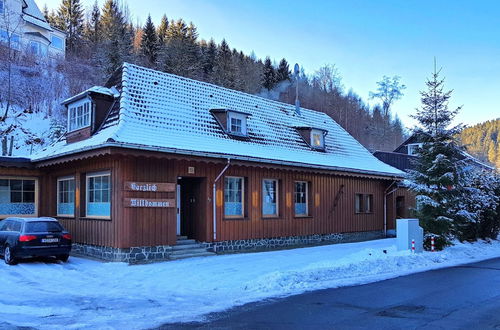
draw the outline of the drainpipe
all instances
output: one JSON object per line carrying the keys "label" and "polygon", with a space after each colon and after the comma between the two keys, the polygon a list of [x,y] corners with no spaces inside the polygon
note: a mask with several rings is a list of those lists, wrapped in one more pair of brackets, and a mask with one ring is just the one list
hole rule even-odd
{"label": "drainpipe", "polygon": [[398,189],[397,185],[393,190],[392,190],[388,192],[388,190],[398,181],[394,181],[385,189],[384,194],[384,237],[387,237],[387,197]]}
{"label": "drainpipe", "polygon": [[[216,240],[217,236],[216,214],[217,209],[216,208],[216,197],[217,199],[216,192],[216,186],[217,182],[223,175],[229,167],[230,165],[231,159],[229,158],[228,157],[226,166],[224,168],[216,178],[213,184],[213,237],[214,241]],[[215,246],[214,249],[215,251]]]}

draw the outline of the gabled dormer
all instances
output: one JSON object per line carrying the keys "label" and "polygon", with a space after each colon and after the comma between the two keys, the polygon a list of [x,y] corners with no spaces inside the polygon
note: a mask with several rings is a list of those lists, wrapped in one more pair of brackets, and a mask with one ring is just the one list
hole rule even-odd
{"label": "gabled dormer", "polygon": [[86,139],[93,135],[100,127],[105,119],[107,114],[114,103],[119,94],[115,88],[108,88],[96,86],[66,100],[62,103],[67,109],[67,125],[66,142],[71,143]]}
{"label": "gabled dormer", "polygon": [[310,146],[314,150],[322,151],[326,151],[325,142],[325,138],[328,133],[326,130],[312,127],[294,127],[309,147]]}
{"label": "gabled dormer", "polygon": [[248,138],[248,131],[247,118],[251,116],[251,114],[239,111],[221,108],[219,109],[211,109],[210,111],[226,134],[238,138]]}

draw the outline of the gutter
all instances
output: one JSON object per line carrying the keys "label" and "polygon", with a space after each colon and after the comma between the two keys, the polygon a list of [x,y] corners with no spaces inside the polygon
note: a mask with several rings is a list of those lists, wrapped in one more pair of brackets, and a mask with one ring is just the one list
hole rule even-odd
{"label": "gutter", "polygon": [[[213,186],[213,195],[212,199],[213,205],[213,240],[215,241],[217,238],[217,229],[216,216],[217,212],[216,203],[217,198],[216,193],[216,186],[218,181],[223,175],[231,165],[231,159],[229,158],[228,157],[226,166],[223,169],[219,174],[214,181]],[[214,253],[215,251],[215,245],[214,247]]]}
{"label": "gutter", "polygon": [[310,168],[344,172],[380,176],[396,180],[404,179],[404,174],[402,171],[401,175],[390,173],[341,167],[335,166],[318,165],[289,161],[285,161],[262,158],[245,156],[223,154],[211,152],[194,151],[164,147],[158,147],[110,141],[102,144],[85,147],[51,156],[44,157],[32,160],[34,162],[40,162],[51,159],[57,158],[76,153],[100,148],[111,147],[118,147],[139,150],[152,151],[176,154],[216,158],[230,158],[233,160],[237,160],[264,163]]}

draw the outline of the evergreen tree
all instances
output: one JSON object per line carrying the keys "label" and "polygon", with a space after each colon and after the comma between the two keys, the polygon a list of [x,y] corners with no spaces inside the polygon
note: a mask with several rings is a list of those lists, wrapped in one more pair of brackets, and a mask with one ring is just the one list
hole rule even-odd
{"label": "evergreen tree", "polygon": [[90,47],[92,52],[94,52],[102,40],[101,14],[99,6],[97,0],[96,1],[93,6],[91,11],[90,16],[86,24],[84,34],[86,40]]}
{"label": "evergreen tree", "polygon": [[465,210],[461,209],[460,202],[464,195],[464,189],[462,177],[462,169],[461,154],[453,136],[460,132],[461,126],[449,127],[460,108],[453,110],[448,109],[448,104],[452,91],[444,92],[443,88],[444,80],[439,77],[440,72],[435,69],[431,79],[426,82],[427,90],[421,92],[421,99],[422,105],[414,116],[421,126],[416,132],[423,144],[418,151],[419,156],[415,162],[415,170],[409,172],[410,189],[414,191],[417,196],[417,215],[424,229],[428,233],[437,235],[442,239],[448,242],[454,235],[459,235],[463,228],[464,224],[470,220],[470,214]]}
{"label": "evergreen tree", "polygon": [[84,23],[84,16],[82,6],[79,0],[62,0],[57,13],[57,24],[60,29],[66,32],[66,51],[70,54],[76,53],[81,45]]}
{"label": "evergreen tree", "polygon": [[283,58],[280,62],[278,67],[276,71],[276,81],[277,83],[288,80],[289,81],[291,80],[290,75],[291,77],[291,71],[290,73],[289,65],[285,58]]}
{"label": "evergreen tree", "polygon": [[163,60],[164,71],[190,78],[198,78],[201,74],[201,54],[199,45],[197,42],[198,35],[197,30],[193,23],[187,25],[185,21],[181,19],[170,22],[166,34],[166,51]]}
{"label": "evergreen tree", "polygon": [[204,80],[209,82],[213,82],[213,77],[216,60],[217,54],[217,46],[214,40],[210,38],[210,40],[204,49],[203,54],[203,67],[202,65],[204,76]]}
{"label": "evergreen tree", "polygon": [[275,70],[269,57],[266,57],[264,64],[262,82],[262,87],[267,89],[269,91],[273,89],[276,83],[276,75]]}
{"label": "evergreen tree", "polygon": [[130,54],[130,49],[132,40],[131,29],[126,22],[124,15],[120,9],[117,1],[113,0],[106,0],[102,12],[101,23],[103,39],[103,55],[101,58],[101,64],[106,74],[110,74],[120,67]]}
{"label": "evergreen tree", "polygon": [[166,15],[163,15],[163,16],[159,25],[157,31],[158,40],[160,45],[164,45],[166,43],[167,39],[167,34],[169,23],[168,19]]}
{"label": "evergreen tree", "polygon": [[236,71],[235,66],[233,60],[232,53],[225,39],[224,38],[218,48],[215,64],[214,71],[214,82],[219,85],[225,87],[230,88],[234,88],[236,80]]}
{"label": "evergreen tree", "polygon": [[150,14],[147,19],[146,23],[143,29],[143,32],[140,47],[142,55],[144,55],[150,67],[154,67],[156,64],[158,56],[158,39],[155,27],[151,19]]}

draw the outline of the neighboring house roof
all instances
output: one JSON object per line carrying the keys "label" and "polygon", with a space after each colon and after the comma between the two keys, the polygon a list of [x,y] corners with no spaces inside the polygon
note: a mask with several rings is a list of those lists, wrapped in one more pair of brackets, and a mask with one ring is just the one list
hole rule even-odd
{"label": "neighboring house roof", "polygon": [[34,0],[23,0],[26,5],[24,6],[23,7],[23,14],[24,12],[23,19],[26,21],[30,23],[51,31],[52,31],[52,29],[50,25],[46,20],[43,14],[40,10],[38,6],[36,4]]}
{"label": "neighboring house roof", "polygon": [[32,168],[34,167],[29,158],[21,157],[0,156],[0,167],[4,167],[23,168]]}
{"label": "neighboring house roof", "polygon": [[[408,154],[408,150],[407,145],[417,143],[423,142],[418,138],[417,134],[412,134],[410,137],[394,150],[394,152],[376,151],[374,152],[374,156],[385,163],[404,171],[410,170],[414,168],[412,163],[412,159],[416,159],[418,156]],[[489,170],[495,170],[495,168],[479,160],[473,156],[462,150],[459,150],[461,154],[460,160],[463,160],[470,165],[477,168]]]}
{"label": "neighboring house roof", "polygon": [[[111,146],[212,157],[237,159],[242,160],[363,173],[395,177],[401,177],[404,173],[380,161],[375,157],[330,117],[324,113],[307,109],[301,109],[301,116],[295,112],[295,106],[228,89],[214,85],[148,69],[130,64],[123,64],[121,76],[115,77],[113,82],[121,91],[119,99],[111,108],[107,118],[99,131],[88,139],[70,144],[62,141],[44,149],[33,157],[35,162],[105,146]],[[250,114],[247,120],[248,139],[235,139],[227,135],[211,113],[210,109],[226,109],[244,112]],[[305,142],[295,128],[296,126],[321,128],[329,132],[325,137],[326,152],[313,151]]]}
{"label": "neighboring house roof", "polygon": [[385,163],[390,165],[400,170],[405,171],[415,168],[412,163],[412,160],[416,160],[417,156],[396,152],[375,151],[373,154],[374,156]]}

